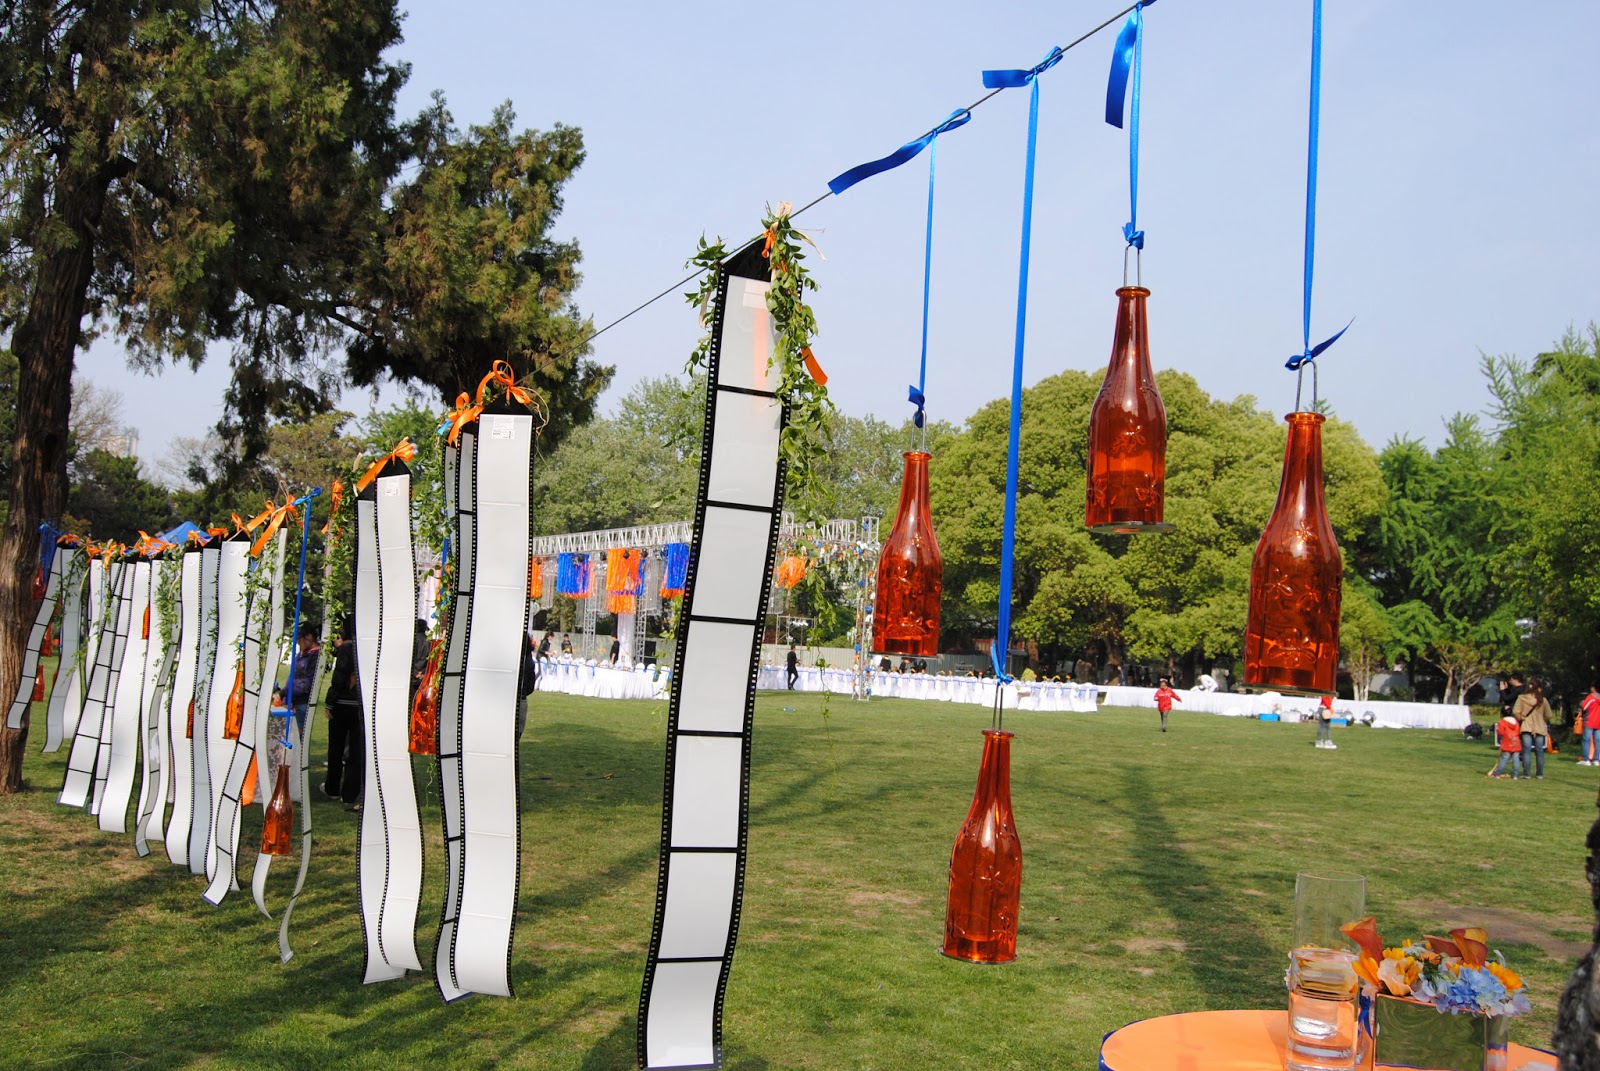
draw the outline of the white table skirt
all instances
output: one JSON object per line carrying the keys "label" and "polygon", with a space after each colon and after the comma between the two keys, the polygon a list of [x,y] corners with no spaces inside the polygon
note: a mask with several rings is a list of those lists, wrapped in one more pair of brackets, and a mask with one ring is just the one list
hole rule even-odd
{"label": "white table skirt", "polygon": [[669,671],[663,667],[658,674],[653,666],[619,667],[569,659],[540,660],[537,688],[540,692],[569,694],[612,699],[666,699]]}
{"label": "white table skirt", "polygon": [[[1467,706],[1424,703],[1381,701],[1356,701],[1336,699],[1334,703],[1335,716],[1357,721],[1370,711],[1375,728],[1420,728],[1461,730],[1472,720]],[[1181,700],[1173,709],[1236,716],[1244,716],[1275,713],[1288,722],[1298,721],[1301,714],[1313,715],[1321,703],[1316,697],[1284,696],[1274,693],[1248,694],[1178,690]],[[1107,686],[1105,706],[1154,708],[1155,704],[1153,688]]]}

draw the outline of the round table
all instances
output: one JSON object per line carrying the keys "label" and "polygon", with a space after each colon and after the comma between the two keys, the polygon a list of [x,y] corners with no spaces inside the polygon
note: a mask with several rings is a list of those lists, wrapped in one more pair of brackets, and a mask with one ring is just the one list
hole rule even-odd
{"label": "round table", "polygon": [[[1283,1071],[1288,1014],[1282,1009],[1267,1010],[1217,1011],[1182,1013],[1138,1021],[1111,1033],[1103,1039],[1098,1062],[1102,1071]],[[1506,1071],[1555,1071],[1557,1062],[1553,1054],[1512,1043],[1508,1047]]]}

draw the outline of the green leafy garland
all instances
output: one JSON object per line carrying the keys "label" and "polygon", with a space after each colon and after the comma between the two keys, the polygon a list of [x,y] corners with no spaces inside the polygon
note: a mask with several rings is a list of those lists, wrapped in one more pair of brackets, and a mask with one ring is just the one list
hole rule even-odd
{"label": "green leafy garland", "polygon": [[154,599],[163,627],[159,642],[158,660],[164,659],[169,650],[177,641],[181,626],[179,601],[181,596],[181,566],[182,548],[170,547],[153,558],[152,565],[156,572]]}
{"label": "green leafy garland", "polygon": [[[825,456],[835,407],[828,396],[824,377],[814,373],[815,359],[809,347],[818,330],[814,312],[805,300],[806,291],[818,289],[806,266],[802,243],[816,245],[791,223],[787,202],[774,209],[769,205],[763,218],[763,250],[770,266],[771,284],[765,300],[774,324],[776,343],[768,365],[779,369],[778,395],[789,411],[780,439],[780,458],[785,462],[793,509],[804,516],[819,516],[826,495],[816,463]],[[685,297],[701,310],[701,323],[709,329],[716,319],[716,302],[722,264],[729,255],[722,240],[709,244],[703,236],[688,264],[706,270],[697,289]],[[712,339],[709,333],[698,341],[688,360],[685,370],[692,375],[708,366]]]}
{"label": "green leafy garland", "polygon": [[329,621],[342,633],[344,620],[348,613],[353,591],[353,574],[355,554],[355,536],[356,492],[336,487],[331,505],[329,519],[325,531],[325,568],[322,591],[320,595],[325,621]]}

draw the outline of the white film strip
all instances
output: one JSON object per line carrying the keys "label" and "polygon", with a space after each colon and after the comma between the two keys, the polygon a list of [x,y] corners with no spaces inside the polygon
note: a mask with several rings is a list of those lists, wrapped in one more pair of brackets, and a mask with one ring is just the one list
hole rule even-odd
{"label": "white film strip", "polygon": [[149,636],[146,665],[147,681],[141,732],[142,775],[139,801],[136,809],[135,850],[140,858],[149,854],[149,839],[162,839],[165,827],[164,812],[171,788],[170,774],[172,765],[166,705],[176,664],[176,620],[168,620],[158,595],[180,571],[181,563],[176,555],[153,562]]}
{"label": "white film strip", "polygon": [[62,789],[58,801],[67,806],[86,807],[95,786],[96,765],[99,758],[101,730],[107,714],[107,704],[112,675],[112,662],[116,645],[117,616],[120,604],[115,584],[120,578],[120,566],[114,564],[106,568],[98,558],[91,566],[91,609],[95,611],[91,619],[91,639],[83,704],[75,727]]}
{"label": "white film strip", "polygon": [[[219,576],[222,554],[220,541],[214,538],[202,549],[199,582],[199,648],[193,704],[192,730],[189,734],[192,781],[189,838],[186,861],[192,874],[205,875],[207,871],[207,845],[211,837],[214,808],[209,739],[210,697],[216,672],[219,629]],[[230,687],[233,675],[231,664],[226,679],[216,686],[226,689]]]}
{"label": "white film strip", "polygon": [[194,746],[190,735],[189,710],[194,699],[201,641],[201,571],[202,551],[196,546],[185,549],[179,560],[178,617],[176,649],[177,658],[166,703],[167,736],[170,746],[169,755],[171,795],[171,810],[163,837],[168,860],[175,866],[188,866],[190,833],[194,811]]}
{"label": "white film strip", "polygon": [[[287,963],[294,955],[289,942],[289,928],[294,908],[304,888],[309,871],[312,847],[313,809],[310,804],[310,767],[309,744],[313,737],[313,727],[324,693],[322,683],[331,671],[334,655],[330,642],[333,625],[332,616],[325,607],[319,645],[322,651],[317,673],[310,683],[309,699],[304,724],[299,730],[299,741],[294,753],[295,773],[291,775],[299,780],[302,804],[298,813],[300,832],[300,865],[294,886],[281,918],[279,932],[280,961]],[[331,574],[330,570],[324,573],[324,591]],[[264,890],[258,894],[258,902],[264,895]]]}
{"label": "white film strip", "polygon": [[449,1002],[468,994],[456,982],[454,965],[457,924],[461,894],[463,835],[461,819],[462,771],[460,750],[463,683],[472,595],[472,573],[461,568],[463,548],[470,548],[475,537],[475,514],[472,510],[473,463],[476,455],[476,422],[463,427],[458,445],[445,445],[443,482],[446,511],[451,523],[450,544],[456,556],[452,568],[453,590],[444,661],[439,682],[439,763],[441,787],[441,813],[446,861],[446,887],[435,953],[435,979],[444,1000]]}
{"label": "white film strip", "polygon": [[[282,633],[283,569],[286,533],[279,529],[269,559],[264,556],[253,568],[266,570],[263,589],[246,598],[243,651],[244,683],[243,709],[238,740],[224,741],[231,746],[230,760],[216,797],[214,836],[216,864],[203,898],[213,904],[220,904],[229,892],[237,888],[237,865],[242,800],[248,778],[255,777],[258,800],[264,809],[271,792],[261,786],[260,767],[267,765],[263,745]],[[249,538],[224,544],[225,569],[230,546],[243,546],[249,572]]]}
{"label": "white film strip", "polygon": [[55,548],[47,575],[47,591],[36,612],[35,621],[30,631],[23,659],[17,692],[8,713],[7,728],[17,730],[22,728],[22,719],[29,709],[40,660],[43,639],[55,610],[61,587],[63,565],[68,551],[64,548]]}
{"label": "white film strip", "polygon": [[[269,628],[253,694],[247,693],[247,706],[254,711],[253,734],[257,779],[256,802],[265,814],[276,787],[277,762],[292,763],[308,737],[300,737],[293,716],[286,711],[284,730],[291,746],[284,749],[272,730],[272,699],[280,653],[286,649],[285,609],[288,602],[287,575],[285,571],[289,531],[281,528],[275,535],[271,551],[264,550],[261,567],[266,567],[266,553],[272,554],[271,596],[269,612]],[[258,852],[254,862],[251,885],[253,902],[264,916],[272,918],[265,904],[265,886],[273,856]],[[310,805],[298,792],[295,767],[291,765],[290,799],[306,810]],[[310,673],[312,668],[301,662],[296,667],[302,673]],[[298,565],[294,574],[299,583]]]}
{"label": "white film strip", "polygon": [[662,843],[656,907],[639,1012],[638,1062],[645,1069],[722,1067],[721,1009],[738,933],[746,854],[751,725],[760,643],[782,505],[783,470],[778,450],[784,412],[776,395],[777,373],[767,368],[775,339],[766,305],[767,265],[752,245],[725,263],[711,357],[699,496],[669,714]]}
{"label": "white film strip", "polygon": [[[216,636],[211,681],[207,699],[205,734],[208,791],[203,801],[197,793],[196,808],[204,804],[208,821],[201,859],[208,882],[207,900],[219,872],[219,839],[231,831],[219,827],[219,815],[229,771],[242,742],[225,737],[227,703],[238,673],[248,614],[246,599],[250,539],[245,535],[234,535],[221,540],[217,575]],[[230,885],[234,884],[231,868],[224,875]],[[195,734],[201,731],[198,707]]]}
{"label": "white film strip", "polygon": [[364,784],[358,857],[365,956],[363,979],[368,983],[402,977],[407,970],[422,970],[415,943],[416,912],[421,890],[422,852],[419,809],[412,780],[409,750],[409,686],[416,600],[410,516],[410,475],[403,462],[391,460],[357,498],[356,632],[365,739]]}
{"label": "white film strip", "polygon": [[61,620],[57,636],[59,660],[55,686],[51,688],[46,718],[47,726],[44,753],[55,753],[70,735],[66,727],[67,710],[72,710],[73,732],[82,703],[82,676],[79,670],[79,655],[82,648],[84,621],[84,601],[89,570],[86,551],[81,547],[57,549],[57,559],[63,559],[62,587],[57,594],[61,609]]}
{"label": "white film strip", "polygon": [[120,618],[126,619],[126,635],[121,638],[122,655],[107,719],[108,731],[101,733],[106,746],[102,753],[102,764],[97,770],[98,824],[101,831],[121,833],[127,831],[127,814],[139,758],[139,749],[144,706],[149,641],[144,633],[145,616],[151,605],[152,564],[148,560],[130,559],[123,565],[125,606]]}
{"label": "white film strip", "polygon": [[[510,963],[520,868],[520,820],[515,727],[527,610],[531,497],[532,416],[511,406],[490,405],[479,418],[472,441],[474,454],[468,483],[466,464],[457,491],[464,524],[458,564],[461,577],[470,576],[470,598],[456,609],[466,629],[460,693],[460,713],[447,741],[441,732],[441,755],[452,747],[460,765],[460,889],[449,954],[449,973],[436,967],[446,999],[470,993],[511,996]],[[453,979],[455,993],[443,986]]]}
{"label": "white film strip", "polygon": [[133,624],[129,617],[132,598],[132,564],[125,558],[112,564],[108,569],[107,578],[108,590],[115,592],[114,632],[110,636],[110,661],[99,731],[93,784],[89,812],[98,817],[104,798],[111,765],[115,706],[129,631]]}

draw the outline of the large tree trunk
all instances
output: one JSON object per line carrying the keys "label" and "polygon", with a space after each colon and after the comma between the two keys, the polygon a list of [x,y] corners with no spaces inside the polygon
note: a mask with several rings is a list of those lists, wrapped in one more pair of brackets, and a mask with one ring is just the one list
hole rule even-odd
{"label": "large tree trunk", "polygon": [[[55,187],[55,207],[59,225],[74,239],[38,256],[39,270],[26,315],[13,334],[12,347],[19,364],[16,421],[8,513],[0,537],[0,697],[7,703],[16,695],[23,652],[36,609],[30,589],[38,567],[38,524],[61,519],[66,499],[66,469],[72,373],[94,258],[94,241],[110,178],[109,166],[92,175],[62,174]],[[0,729],[0,796],[20,791],[28,722],[25,714],[20,730]]]}

